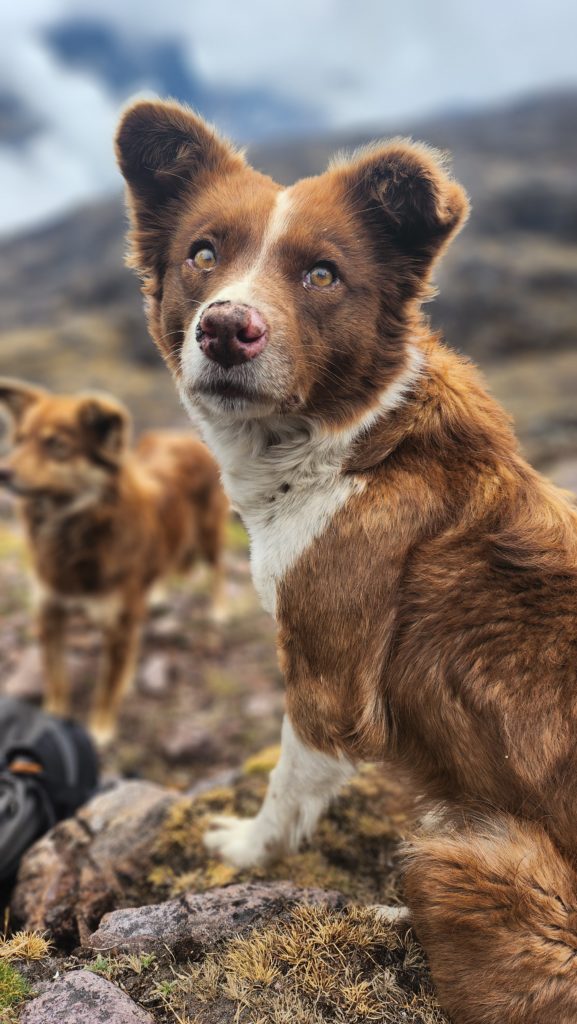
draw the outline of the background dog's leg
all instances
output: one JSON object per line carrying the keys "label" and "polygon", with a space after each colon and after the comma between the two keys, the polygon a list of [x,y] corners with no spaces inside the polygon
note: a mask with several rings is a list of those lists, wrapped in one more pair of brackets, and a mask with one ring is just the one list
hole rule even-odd
{"label": "background dog's leg", "polygon": [[405,890],[415,931],[426,950],[440,1001],[455,1024],[573,1024],[577,1019],[577,879],[574,871],[539,824],[501,815],[418,837],[410,844]]}
{"label": "background dog's leg", "polygon": [[259,814],[253,819],[215,818],[212,827],[205,835],[205,844],[210,851],[239,867],[262,864],[276,856],[296,851],[303,840],[311,836],[320,816],[341,787],[354,773],[354,766],[343,757],[336,758],[318,751],[304,744],[295,733],[287,715],[283,721],[281,754],[278,763],[271,774],[267,793]]}
{"label": "background dog's leg", "polygon": [[225,578],[222,554],[224,541],[224,528],[221,516],[202,524],[200,531],[200,541],[202,556],[209,567],[211,573],[210,586],[210,614],[213,621],[219,623],[226,621],[227,611],[225,592]]}
{"label": "background dog's leg", "polygon": [[67,716],[70,710],[69,682],[67,675],[64,650],[67,612],[63,606],[47,598],[42,601],[38,610],[38,635],[42,656],[45,688],[43,704],[45,711],[56,715]]}
{"label": "background dog's leg", "polygon": [[90,722],[90,731],[99,745],[104,745],[112,739],[116,731],[118,712],[121,699],[133,681],[138,653],[142,618],[142,614],[125,610],[114,622],[105,627],[103,656],[96,696]]}
{"label": "background dog's leg", "polygon": [[225,590],[225,582],[224,569],[222,560],[219,556],[211,565],[211,581],[210,585],[211,607],[211,617],[214,623],[222,623],[226,621],[227,615],[227,606]]}

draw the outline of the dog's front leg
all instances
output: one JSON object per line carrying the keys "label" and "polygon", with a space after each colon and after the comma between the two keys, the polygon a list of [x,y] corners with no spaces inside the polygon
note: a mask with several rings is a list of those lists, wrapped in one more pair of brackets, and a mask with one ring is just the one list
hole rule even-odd
{"label": "dog's front leg", "polygon": [[95,701],[90,720],[90,730],[98,746],[105,746],[115,736],[120,701],[132,682],[135,675],[142,621],[142,613],[139,607],[138,611],[125,609],[114,622],[105,627],[103,657]]}
{"label": "dog's front leg", "polygon": [[67,612],[63,605],[47,597],[41,603],[38,610],[38,637],[41,650],[45,687],[43,703],[44,710],[52,714],[66,717],[70,710],[69,682],[67,677],[64,648]]}
{"label": "dog's front leg", "polygon": [[261,809],[255,818],[241,819],[230,817],[216,817],[204,838],[208,850],[234,865],[242,868],[261,865],[286,853],[295,852],[303,841],[311,836],[321,815],[341,787],[356,772],[353,764],[343,757],[336,757],[317,751],[303,743],[296,734],[289,719],[286,715],[282,730],[280,758],[270,777],[267,793]]}

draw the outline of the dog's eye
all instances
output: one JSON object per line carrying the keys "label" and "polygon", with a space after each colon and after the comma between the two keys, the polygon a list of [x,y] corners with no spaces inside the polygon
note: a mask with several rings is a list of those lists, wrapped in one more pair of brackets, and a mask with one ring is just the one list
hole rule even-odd
{"label": "dog's eye", "polygon": [[209,244],[205,242],[201,242],[194,246],[189,257],[186,262],[189,266],[193,266],[197,269],[204,271],[210,271],[216,266],[217,260],[216,253],[213,247]]}
{"label": "dog's eye", "polygon": [[42,445],[45,453],[48,457],[56,459],[65,459],[70,453],[70,447],[64,439],[55,435],[50,435],[43,438]]}
{"label": "dog's eye", "polygon": [[327,264],[323,263],[319,263],[312,268],[309,272],[304,275],[304,281],[305,285],[321,289],[329,287],[338,281],[336,270]]}

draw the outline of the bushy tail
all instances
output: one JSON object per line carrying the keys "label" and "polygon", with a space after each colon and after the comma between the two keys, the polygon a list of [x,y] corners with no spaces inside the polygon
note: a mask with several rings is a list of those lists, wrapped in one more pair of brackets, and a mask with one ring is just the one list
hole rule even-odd
{"label": "bushy tail", "polygon": [[415,931],[426,950],[440,1002],[455,1024],[577,1024],[577,876],[540,825],[504,816],[438,828],[415,839],[409,849],[406,879],[406,893]]}

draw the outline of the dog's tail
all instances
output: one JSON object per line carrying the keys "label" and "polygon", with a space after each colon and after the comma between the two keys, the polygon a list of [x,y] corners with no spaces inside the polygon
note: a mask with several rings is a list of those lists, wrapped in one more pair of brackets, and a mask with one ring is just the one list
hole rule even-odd
{"label": "dog's tail", "polygon": [[577,1024],[577,876],[540,825],[502,815],[480,821],[475,819],[459,826],[437,826],[433,832],[424,831],[409,846],[406,879],[406,894],[415,930],[427,953],[441,1004],[455,1024]]}

